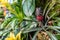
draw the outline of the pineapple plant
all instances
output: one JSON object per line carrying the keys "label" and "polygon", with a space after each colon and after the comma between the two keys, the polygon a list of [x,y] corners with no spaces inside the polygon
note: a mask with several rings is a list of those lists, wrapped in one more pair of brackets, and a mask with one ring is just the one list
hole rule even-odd
{"label": "pineapple plant", "polygon": [[60,40],[58,37],[58,34],[60,34],[60,0],[17,0],[17,2],[13,2],[12,4],[7,3],[6,6],[9,11],[10,12],[12,16],[5,19],[3,23],[1,24],[0,28],[1,32],[0,37],[1,35],[1,40]]}

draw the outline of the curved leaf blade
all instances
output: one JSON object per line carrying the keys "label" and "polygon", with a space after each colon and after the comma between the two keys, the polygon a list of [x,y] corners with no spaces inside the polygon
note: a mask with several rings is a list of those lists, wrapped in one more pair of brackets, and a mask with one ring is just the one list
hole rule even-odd
{"label": "curved leaf blade", "polygon": [[23,11],[26,16],[31,16],[33,13],[35,9],[35,0],[23,0],[22,3],[23,7]]}

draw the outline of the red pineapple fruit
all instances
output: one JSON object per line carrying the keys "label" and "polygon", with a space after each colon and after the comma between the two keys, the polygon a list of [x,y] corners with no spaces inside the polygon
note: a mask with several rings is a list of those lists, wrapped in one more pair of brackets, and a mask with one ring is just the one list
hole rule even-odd
{"label": "red pineapple fruit", "polygon": [[36,19],[39,21],[43,21],[43,16],[42,15],[38,15],[37,17],[36,15]]}
{"label": "red pineapple fruit", "polygon": [[36,13],[35,13],[37,21],[43,21],[43,19],[41,7],[37,7],[36,9]]}

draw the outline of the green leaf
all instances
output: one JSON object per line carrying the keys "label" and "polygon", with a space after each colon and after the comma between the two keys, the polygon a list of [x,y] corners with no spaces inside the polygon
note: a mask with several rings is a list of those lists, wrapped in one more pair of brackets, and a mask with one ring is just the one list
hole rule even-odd
{"label": "green leaf", "polygon": [[43,11],[43,15],[44,15],[46,11],[48,6],[49,6],[50,3],[51,2],[47,3]]}
{"label": "green leaf", "polygon": [[30,28],[32,28],[37,27],[37,23],[36,22],[32,22],[30,26]]}
{"label": "green leaf", "polygon": [[39,31],[37,31],[33,37],[32,40],[35,40],[37,35]]}
{"label": "green leaf", "polygon": [[11,22],[12,18],[9,18],[7,19],[2,23],[0,28],[4,28]]}
{"label": "green leaf", "polygon": [[60,31],[56,29],[53,29],[57,32],[60,33]]}
{"label": "green leaf", "polygon": [[57,40],[57,39],[54,34],[49,33],[51,32],[46,31],[46,33],[50,36],[51,40]]}
{"label": "green leaf", "polygon": [[25,29],[23,32],[23,33],[27,33],[37,31],[41,31],[43,29],[41,28],[32,28],[29,30]]}
{"label": "green leaf", "polygon": [[23,12],[21,12],[18,14],[18,18],[20,22],[22,22],[24,18],[24,16]]}
{"label": "green leaf", "polygon": [[3,34],[2,40],[5,40],[6,36],[7,37],[9,33],[8,31],[7,33]]}
{"label": "green leaf", "polygon": [[56,34],[57,39],[60,40],[60,34]]}
{"label": "green leaf", "polygon": [[16,11],[18,15],[20,11],[19,8],[20,7],[15,6],[15,9]]}
{"label": "green leaf", "polygon": [[60,26],[60,22],[58,22],[57,25]]}
{"label": "green leaf", "polygon": [[55,11],[53,11],[49,14],[50,18],[53,18],[57,16],[59,14]]}
{"label": "green leaf", "polygon": [[22,0],[17,0],[18,2],[19,8],[21,12],[22,10]]}
{"label": "green leaf", "polygon": [[60,0],[57,0],[57,3],[60,3]]}
{"label": "green leaf", "polygon": [[49,26],[49,28],[54,29],[60,29],[60,26]]}
{"label": "green leaf", "polygon": [[15,19],[11,22],[11,26],[13,30],[14,29],[16,25],[16,19]]}
{"label": "green leaf", "polygon": [[3,11],[0,7],[0,15],[3,15]]}
{"label": "green leaf", "polygon": [[53,18],[59,22],[60,20],[60,18],[58,17]]}
{"label": "green leaf", "polygon": [[35,9],[35,0],[23,0],[22,5],[23,7],[23,11],[26,16],[31,16],[33,13]]}
{"label": "green leaf", "polygon": [[54,7],[54,9],[55,11],[60,9],[60,4],[56,4]]}
{"label": "green leaf", "polygon": [[[45,16],[46,16],[47,16],[50,11],[56,3],[56,0],[52,0],[52,1],[49,6]],[[45,17],[45,18],[46,18],[47,17]]]}

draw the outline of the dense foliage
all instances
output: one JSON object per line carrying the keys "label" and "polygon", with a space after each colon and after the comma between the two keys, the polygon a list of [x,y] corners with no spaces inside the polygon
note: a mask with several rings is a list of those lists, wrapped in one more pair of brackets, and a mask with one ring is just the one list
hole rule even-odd
{"label": "dense foliage", "polygon": [[5,19],[3,23],[1,24],[0,29],[0,36],[1,38],[0,39],[3,40],[60,40],[58,35],[60,35],[60,0],[17,0],[17,2],[13,2],[12,4],[7,3],[6,6],[10,13],[11,13],[11,17],[7,17],[7,19],[5,16]]}

